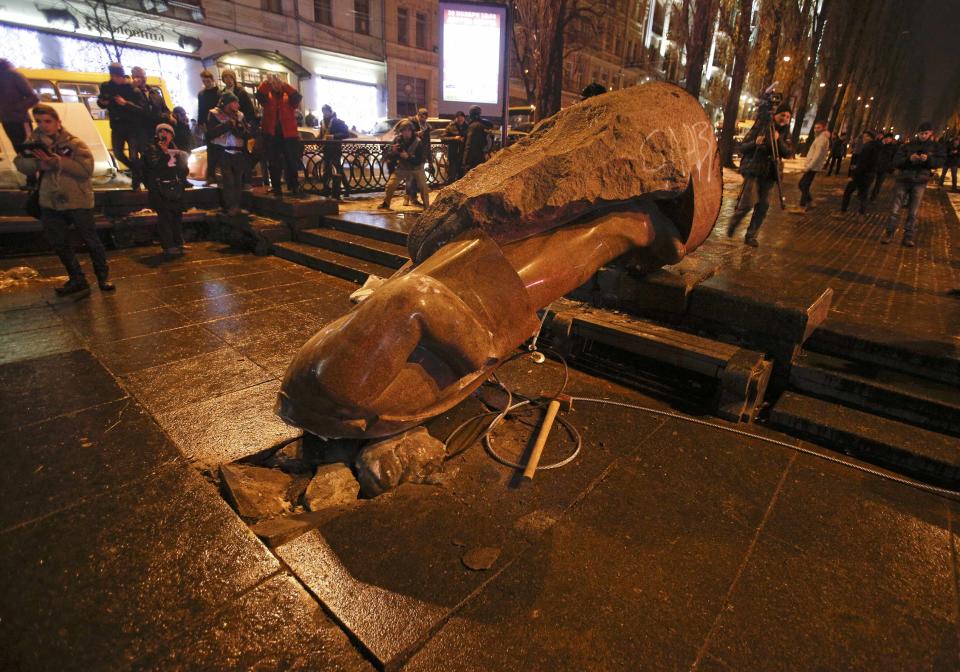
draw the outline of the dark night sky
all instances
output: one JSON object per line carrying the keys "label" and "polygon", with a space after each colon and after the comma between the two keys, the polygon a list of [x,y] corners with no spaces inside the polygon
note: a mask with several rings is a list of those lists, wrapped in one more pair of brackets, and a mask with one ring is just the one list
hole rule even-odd
{"label": "dark night sky", "polygon": [[914,125],[925,119],[933,120],[937,125],[944,123],[948,114],[957,109],[960,104],[960,0],[903,0],[905,30],[910,30],[910,34],[902,36],[911,41],[912,62],[899,73],[901,82],[908,85],[901,91],[908,96],[915,95],[919,97],[909,112],[909,116],[918,118],[902,118],[905,124]]}

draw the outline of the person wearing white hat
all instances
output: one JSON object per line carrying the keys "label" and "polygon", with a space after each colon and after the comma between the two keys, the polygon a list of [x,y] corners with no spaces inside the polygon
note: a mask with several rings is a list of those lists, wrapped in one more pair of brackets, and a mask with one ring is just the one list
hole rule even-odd
{"label": "person wearing white hat", "polygon": [[171,259],[184,254],[185,248],[182,233],[183,196],[188,170],[187,162],[188,152],[178,149],[174,143],[175,131],[171,124],[161,123],[156,126],[154,139],[144,152],[145,181],[148,189],[150,206],[157,212],[157,231],[165,259]]}

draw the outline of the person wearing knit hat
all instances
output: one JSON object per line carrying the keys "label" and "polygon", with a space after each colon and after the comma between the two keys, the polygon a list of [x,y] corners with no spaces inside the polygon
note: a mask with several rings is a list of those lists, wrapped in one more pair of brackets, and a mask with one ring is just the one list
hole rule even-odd
{"label": "person wearing knit hat", "polygon": [[188,172],[187,160],[188,152],[180,150],[174,142],[175,130],[169,123],[156,124],[153,141],[145,148],[143,155],[145,182],[148,189],[150,207],[157,212],[157,232],[164,257],[170,259],[184,254],[185,248],[182,233],[183,196]]}
{"label": "person wearing knit hat", "polygon": [[[197,95],[197,121],[199,130],[206,143],[207,122],[210,111],[218,105],[221,92],[217,87],[215,77],[211,71],[204,69],[199,73],[203,87]],[[216,148],[211,149],[208,145],[206,179],[207,186],[215,183],[219,155]]]}
{"label": "person wearing knit hat", "polygon": [[908,142],[899,147],[893,161],[893,167],[898,170],[891,212],[880,240],[882,244],[889,244],[899,226],[899,215],[902,208],[909,204],[908,215],[904,228],[902,246],[914,248],[917,225],[917,217],[927,184],[932,175],[933,169],[941,167],[944,161],[943,147],[933,139],[933,126],[928,122],[924,122],[919,125],[917,134]]}
{"label": "person wearing knit hat", "polygon": [[141,127],[143,110],[148,106],[145,95],[126,78],[123,66],[117,62],[109,65],[110,80],[100,85],[100,89],[97,101],[99,107],[108,111],[111,131],[111,142],[114,156],[118,162],[130,170],[133,190],[138,190],[141,180],[139,158],[145,135]]}
{"label": "person wearing knit hat", "polygon": [[220,71],[220,76],[223,87],[222,92],[230,92],[237,97],[240,105],[240,111],[242,112],[247,123],[252,123],[256,118],[256,110],[250,93],[239,84],[237,78],[235,71],[231,69],[224,69]]}
{"label": "person wearing knit hat", "polygon": [[[759,244],[757,237],[769,207],[769,196],[771,189],[775,186],[782,171],[782,159],[792,157],[794,152],[789,136],[792,113],[788,105],[780,105],[766,122],[756,121],[741,145],[741,159],[740,171],[744,178],[743,184],[738,202],[727,229],[727,237],[732,237],[748,212],[754,210],[743,242],[756,248]],[[777,144],[776,156],[770,146],[770,135]]]}
{"label": "person wearing knit hat", "polygon": [[250,129],[240,109],[237,97],[231,92],[225,92],[221,97],[219,106],[210,111],[207,122],[208,156],[212,146],[216,148],[221,172],[221,194],[225,211],[232,216],[243,214],[241,207],[243,179],[249,170],[249,161],[246,153],[247,143],[251,136]]}

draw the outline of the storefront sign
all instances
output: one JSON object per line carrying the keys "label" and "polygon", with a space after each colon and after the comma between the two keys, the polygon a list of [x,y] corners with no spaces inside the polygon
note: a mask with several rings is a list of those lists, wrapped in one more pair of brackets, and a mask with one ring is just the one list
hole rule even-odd
{"label": "storefront sign", "polygon": [[196,50],[195,41],[170,30],[167,22],[125,9],[112,2],[94,2],[68,1],[56,3],[33,3],[26,0],[1,0],[0,5],[0,18],[5,23],[45,30],[58,31],[120,43],[189,53]]}

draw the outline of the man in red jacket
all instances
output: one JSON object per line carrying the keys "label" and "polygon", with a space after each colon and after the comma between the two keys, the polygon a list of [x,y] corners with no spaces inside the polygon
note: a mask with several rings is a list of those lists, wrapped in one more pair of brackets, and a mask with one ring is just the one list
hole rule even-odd
{"label": "man in red jacket", "polygon": [[303,97],[292,87],[274,75],[261,83],[256,96],[262,107],[261,129],[266,145],[272,191],[276,196],[281,197],[281,173],[285,174],[289,192],[296,194],[301,192],[298,183],[298,173],[300,169],[302,148],[297,127],[296,111]]}

